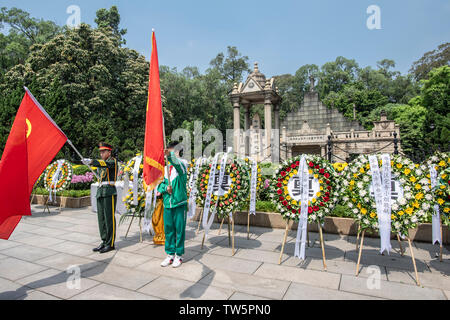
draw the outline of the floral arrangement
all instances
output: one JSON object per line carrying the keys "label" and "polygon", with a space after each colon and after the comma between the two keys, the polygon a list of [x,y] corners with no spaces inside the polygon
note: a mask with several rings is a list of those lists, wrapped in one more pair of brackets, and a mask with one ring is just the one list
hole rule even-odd
{"label": "floral arrangement", "polygon": [[[398,190],[392,191],[398,193],[398,197],[391,200],[391,227],[394,232],[407,236],[410,228],[416,228],[418,223],[426,219],[432,204],[433,198],[430,190],[430,181],[427,177],[428,171],[426,167],[415,164],[409,159],[398,155],[391,155],[391,173],[394,187]],[[375,198],[370,190],[372,181],[371,171],[369,160],[367,155],[361,155],[352,162],[346,171],[342,181],[342,199],[345,206],[352,211],[352,215],[359,223],[362,230],[367,229],[377,230],[379,226],[375,200]],[[382,166],[381,155],[377,155],[380,171]]]}
{"label": "floral arrangement", "polygon": [[[308,223],[316,222],[323,223],[325,216],[329,214],[334,206],[338,199],[337,194],[337,176],[335,171],[329,162],[324,158],[314,155],[306,155],[305,159],[308,167],[309,173],[311,179],[310,184],[312,187],[309,192],[308,211]],[[300,199],[301,195],[301,189],[298,177],[298,170],[300,166],[301,155],[285,161],[282,165],[276,172],[271,183],[271,200],[275,203],[278,210],[282,215],[284,219],[298,221],[301,214],[301,203]]]}
{"label": "floral arrangement", "polygon": [[435,196],[437,200],[441,214],[442,220],[444,225],[450,226],[450,220],[449,216],[450,210],[450,167],[448,167],[443,171],[441,172],[439,182],[435,189]]}
{"label": "floral arrangement", "polygon": [[[237,210],[242,203],[247,201],[249,190],[250,173],[247,165],[241,160],[230,156],[227,160],[226,167],[224,173],[224,181],[229,182],[225,184],[225,192],[222,196],[218,197],[218,191],[214,190],[211,200],[211,207],[213,207],[217,204],[217,217],[222,218]],[[215,169],[216,178],[220,173],[220,157],[215,168],[212,168],[212,162],[210,158],[207,163],[200,167],[198,180],[197,181],[197,188],[199,192],[197,196],[197,203],[199,206],[203,206],[206,200],[209,178],[211,171]]]}
{"label": "floral arrangement", "polygon": [[[257,178],[256,191],[258,195],[258,193],[264,185],[262,179],[261,169],[258,163],[257,165]],[[250,192],[251,180],[250,182],[251,177],[252,165],[252,161],[248,158],[244,158],[245,165],[249,168],[247,168],[249,175],[249,185],[248,202],[250,199]],[[266,188],[268,188],[269,184],[268,182]]]}
{"label": "floral arrangement", "polygon": [[134,181],[134,179],[138,179],[138,201],[136,206],[133,202],[134,196],[132,188],[124,190],[124,194],[128,194],[122,199],[126,208],[128,213],[132,213],[134,215],[143,216],[145,209],[145,199],[146,197],[143,185],[143,181],[142,177],[143,171],[143,164],[141,163],[137,178],[133,174],[134,166],[137,158],[142,154],[139,153],[127,162],[123,170],[124,174],[128,174],[129,178],[129,181]]}
{"label": "floral arrangement", "polygon": [[66,160],[62,160],[61,169],[56,183],[53,183],[53,178],[57,171],[58,166],[58,162],[56,161],[49,165],[46,169],[44,176],[44,188],[50,192],[59,192],[65,190],[70,183],[72,178],[72,167],[70,163]]}
{"label": "floral arrangement", "polygon": [[433,191],[435,201],[439,205],[439,210],[443,224],[450,226],[450,217],[449,219],[450,211],[450,153],[442,153],[438,152],[429,158],[427,161],[428,166],[434,166],[437,172],[437,184]]}

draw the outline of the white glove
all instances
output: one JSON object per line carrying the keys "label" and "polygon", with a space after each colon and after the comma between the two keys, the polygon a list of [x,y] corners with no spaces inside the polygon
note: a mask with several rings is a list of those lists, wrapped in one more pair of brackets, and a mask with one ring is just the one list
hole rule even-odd
{"label": "white glove", "polygon": [[87,158],[83,158],[85,159],[82,159],[82,163],[85,165],[89,166],[92,162],[92,160]]}

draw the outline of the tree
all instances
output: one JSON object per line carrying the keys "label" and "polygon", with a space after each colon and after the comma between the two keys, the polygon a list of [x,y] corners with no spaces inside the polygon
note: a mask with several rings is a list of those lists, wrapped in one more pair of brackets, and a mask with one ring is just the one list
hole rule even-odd
{"label": "tree", "polygon": [[234,83],[238,83],[242,81],[244,73],[250,72],[247,56],[242,56],[239,52],[236,47],[232,46],[227,46],[227,55],[226,59],[224,53],[219,53],[210,63],[211,69],[216,69],[221,75],[223,81],[227,82],[231,87]]}
{"label": "tree", "polygon": [[96,17],[95,22],[99,29],[111,28],[113,34],[120,38],[122,44],[126,44],[126,40],[122,37],[127,33],[127,29],[119,29],[119,25],[121,20],[120,15],[116,6],[113,6],[108,10],[104,8],[100,9],[96,12]]}
{"label": "tree", "polygon": [[367,117],[372,110],[385,105],[388,103],[388,98],[375,89],[367,89],[362,82],[358,81],[358,82],[348,84],[343,87],[341,91],[337,92],[330,92],[323,100],[327,106],[337,108],[346,117],[353,120],[353,106],[355,106],[356,112],[356,118],[361,124],[367,128],[370,128],[371,122],[367,120]]}
{"label": "tree", "polygon": [[421,105],[427,109],[426,124],[425,128],[426,136],[426,141],[437,148],[443,149],[447,151],[450,150],[450,115],[449,111],[450,101],[450,66],[442,66],[431,71],[428,75],[428,80],[422,80],[421,95],[411,102]]}
{"label": "tree", "polygon": [[0,30],[4,29],[5,25],[9,26],[8,34],[0,33],[0,75],[5,73],[8,69],[17,64],[24,63],[30,51],[32,45],[37,44],[42,44],[48,41],[63,30],[53,22],[30,17],[29,13],[17,8],[8,9],[3,6],[0,11]]}
{"label": "tree", "polygon": [[[4,93],[0,102],[0,113],[6,121],[1,123],[0,132],[0,146],[4,146],[23,92],[23,86],[27,85],[47,111],[85,156],[96,156],[96,146],[99,141],[106,140],[120,148],[120,157],[139,151],[143,148],[149,65],[143,56],[132,50],[120,47],[120,39],[109,30],[96,30],[83,23],[79,28],[65,31],[46,43],[33,46],[32,52],[23,64],[16,65],[6,73],[0,86],[0,90]],[[63,148],[64,157],[71,159],[76,157],[69,148]]]}
{"label": "tree", "polygon": [[387,104],[387,105],[379,107],[371,111],[367,118],[367,122],[379,121],[381,111],[385,111],[388,119],[393,120],[400,126],[400,135],[402,151],[408,156],[413,157],[426,148],[425,141],[426,116],[427,112],[426,108],[419,105],[397,104]]}
{"label": "tree", "polygon": [[338,92],[343,89],[344,86],[351,83],[356,80],[359,68],[359,67],[355,60],[345,58],[339,55],[334,62],[329,62],[324,64],[321,68],[319,75],[319,79],[318,90],[321,97],[326,97],[331,91]]}
{"label": "tree", "polygon": [[414,76],[415,80],[420,81],[418,80],[426,79],[432,69],[447,65],[447,67],[450,63],[450,42],[439,45],[437,49],[427,52],[418,60],[414,62],[410,70],[410,71]]}
{"label": "tree", "polygon": [[275,76],[275,83],[279,90],[279,93],[282,98],[280,109],[280,119],[284,119],[288,113],[294,111],[299,107],[303,100],[304,93],[310,90],[310,77],[318,78],[319,74],[319,67],[316,65],[309,65],[309,64],[301,67],[297,70],[294,76],[287,74],[279,76]]}

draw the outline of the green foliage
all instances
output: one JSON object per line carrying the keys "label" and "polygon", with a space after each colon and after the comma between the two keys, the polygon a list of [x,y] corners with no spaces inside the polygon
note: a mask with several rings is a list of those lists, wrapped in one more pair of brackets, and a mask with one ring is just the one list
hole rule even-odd
{"label": "green foliage", "polygon": [[[70,197],[77,198],[90,196],[90,190],[63,190],[65,191],[57,192],[57,196]],[[40,195],[49,195],[49,192],[44,188],[36,188],[33,190],[33,194]]]}
{"label": "green foliage", "polygon": [[84,165],[80,165],[75,168],[73,168],[73,175],[83,175],[88,172],[91,172],[90,168],[88,166]]}
{"label": "green foliage", "polygon": [[427,135],[425,141],[434,146],[438,146],[445,150],[450,149],[450,115],[449,111],[450,103],[450,67],[446,65],[433,70],[429,73],[428,80],[422,80],[421,96],[415,101],[427,109],[425,130]]}
{"label": "green foliage", "polygon": [[401,146],[403,153],[409,156],[413,155],[419,150],[423,150],[426,146],[424,142],[425,138],[426,119],[427,109],[419,105],[415,104],[410,105],[404,104],[387,104],[387,105],[375,108],[370,113],[366,119],[367,124],[379,120],[381,111],[385,111],[389,120],[394,120],[400,127]]}
{"label": "green foliage", "polygon": [[[79,28],[61,33],[43,45],[35,45],[32,52],[24,63],[11,68],[5,75],[0,87],[3,94],[0,103],[1,117],[7,119],[1,126],[2,133],[8,133],[16,111],[19,106],[24,84],[29,88],[51,116],[77,147],[83,155],[90,157],[98,157],[95,147],[99,141],[105,140],[125,150],[142,151],[144,136],[145,112],[149,66],[144,57],[133,50],[120,47],[120,38],[107,29],[96,30],[83,23]],[[61,156],[72,160],[78,157],[67,147],[63,147]],[[7,138],[2,136],[2,148]],[[119,158],[123,155],[119,153]]]}
{"label": "green foliage", "polygon": [[447,65],[447,67],[450,63],[450,42],[439,45],[437,49],[428,52],[423,55],[418,61],[414,62],[410,70],[414,77],[417,81],[427,79],[429,74],[432,69]]}
{"label": "green foliage", "polygon": [[[126,29],[120,29],[120,15],[116,6],[98,10],[95,17],[96,29],[84,24],[73,31],[52,22],[30,17],[28,13],[16,8],[2,8],[0,12],[0,30],[7,24],[8,34],[0,33],[0,148],[1,154],[23,95],[23,86],[27,86],[85,157],[98,157],[96,145],[100,141],[107,141],[119,149],[118,159],[127,160],[143,149],[149,63],[135,50],[124,48]],[[336,108],[348,118],[353,120],[353,105],[356,110],[356,118],[366,129],[371,129],[373,121],[378,119],[382,108],[400,125],[402,149],[407,153],[428,146],[449,149],[450,121],[448,114],[449,86],[449,42],[428,53],[414,64],[410,74],[402,75],[396,70],[394,60],[384,59],[378,62],[376,68],[361,68],[355,60],[340,56],[320,67],[314,64],[301,66],[294,74],[275,75],[275,83],[282,98],[279,115],[282,119],[290,112],[297,109],[302,102],[304,94],[310,90],[310,77],[314,76],[316,89],[327,106]],[[236,47],[228,46],[226,53],[220,52],[210,63],[210,68],[203,74],[194,66],[187,67],[180,72],[173,68],[161,66],[160,71],[166,134],[168,139],[176,128],[186,128],[192,133],[195,121],[202,121],[202,133],[217,127],[225,137],[226,130],[233,127],[233,111],[228,95],[234,83],[242,81],[250,70],[247,56],[242,55]],[[79,158],[66,145],[56,157],[74,160]],[[250,113],[259,113],[263,120],[263,106],[255,106]],[[270,167],[262,173],[268,175],[272,171]],[[202,141],[204,147],[213,141]],[[414,80],[429,78],[419,83]]]}
{"label": "green foliage", "polygon": [[330,216],[337,217],[351,218],[352,216],[352,215],[349,209],[346,207],[342,205],[338,204],[339,205],[336,205],[332,211],[331,210]]}
{"label": "green foliage", "polygon": [[256,201],[256,211],[269,212],[275,212],[276,210],[276,205],[271,201]]}
{"label": "green foliage", "polygon": [[96,17],[95,22],[100,30],[102,27],[103,29],[110,28],[115,35],[121,39],[121,43],[126,44],[126,40],[122,38],[128,31],[125,29],[119,29],[120,19],[121,21],[120,15],[116,6],[113,6],[108,10],[104,8],[100,9],[96,12]]}
{"label": "green foliage", "polygon": [[7,25],[9,27],[8,34],[0,33],[0,75],[5,73],[8,69],[17,64],[24,63],[31,49],[31,46],[35,44],[42,44],[48,41],[56,35],[61,32],[62,28],[58,26],[53,22],[30,17],[29,13],[17,8],[8,9],[3,6],[0,11],[0,31]]}
{"label": "green foliage", "polygon": [[245,72],[250,72],[247,56],[242,56],[239,52],[236,47],[232,46],[227,46],[227,57],[225,57],[224,53],[219,53],[210,63],[211,68],[217,70],[221,76],[221,79],[231,85],[239,82],[243,80],[243,76]]}

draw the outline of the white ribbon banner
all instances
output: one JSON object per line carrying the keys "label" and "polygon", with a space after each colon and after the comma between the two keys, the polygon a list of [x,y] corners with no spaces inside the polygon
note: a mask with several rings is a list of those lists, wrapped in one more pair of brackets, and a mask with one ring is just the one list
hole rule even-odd
{"label": "white ribbon banner", "polygon": [[199,158],[196,162],[194,172],[191,174],[189,184],[190,191],[189,202],[188,214],[187,215],[188,219],[190,219],[195,215],[196,209],[196,198],[198,193],[197,184],[198,177],[200,168],[200,166],[203,162],[203,158]]}
{"label": "white ribbon banner", "polygon": [[[439,207],[436,203],[433,208],[435,213],[432,216],[432,243],[433,245],[437,242],[442,245],[442,241],[440,229],[441,221],[440,223],[441,218],[440,217]],[[429,166],[430,171],[431,189],[435,188],[437,184],[437,172],[433,164]]]}
{"label": "white ribbon banner", "polygon": [[[305,259],[305,250],[307,231],[308,202],[309,200],[308,194],[309,192],[309,170],[306,164],[305,156],[303,154],[300,161],[300,166],[298,172],[298,176],[300,180],[300,184],[302,189],[300,201],[301,201],[301,210],[300,217],[298,225],[297,232],[294,257],[298,257],[303,260]],[[299,244],[301,240],[301,245]]]}
{"label": "white ribbon banner", "polygon": [[153,214],[156,208],[157,194],[157,186],[155,189],[150,191],[146,193],[145,207],[144,216],[143,227],[144,231],[149,233],[153,235],[154,233],[153,225],[152,224],[152,220]]}
{"label": "white ribbon banner", "polygon": [[250,192],[250,203],[249,214],[254,215],[256,215],[256,200],[257,178],[258,174],[257,173],[257,162],[253,159],[251,159],[252,163],[251,171]]}
{"label": "white ribbon banner", "polygon": [[372,181],[375,198],[378,219],[380,239],[380,253],[382,253],[386,250],[388,254],[392,248],[390,243],[391,227],[391,166],[389,154],[384,154],[381,156],[382,160],[382,173],[380,173],[377,156],[373,155],[369,156],[369,159],[372,177]]}
{"label": "white ribbon banner", "polygon": [[210,211],[210,206],[211,198],[213,191],[214,184],[215,178],[216,166],[218,161],[219,153],[217,153],[214,158],[212,163],[209,177],[208,181],[208,185],[206,197],[204,205],[203,216],[202,225],[205,231],[205,239],[207,238],[208,232],[213,222],[215,215],[215,210],[211,215],[211,216],[208,221],[208,215]]}
{"label": "white ribbon banner", "polygon": [[56,188],[56,184],[58,181],[61,173],[62,165],[64,161],[65,160],[57,160],[57,168],[55,173],[53,174],[49,192],[49,201],[51,202],[53,201],[52,194],[53,193],[56,201],[56,193],[57,195]]}
{"label": "white ribbon banner", "polygon": [[133,170],[133,205],[138,205],[138,190],[139,174],[139,170],[142,159],[142,156],[138,156],[135,161],[134,167]]}
{"label": "white ribbon banner", "polygon": [[[225,173],[225,169],[227,164],[228,154],[229,153],[225,153],[222,158],[220,166],[219,176],[218,185],[218,199],[222,196],[223,196],[225,191],[221,188],[223,180]],[[215,205],[214,212],[216,212],[218,203],[220,201],[216,200],[218,201],[215,201]],[[233,216],[232,218],[232,212],[230,212],[230,216],[232,220]]]}

